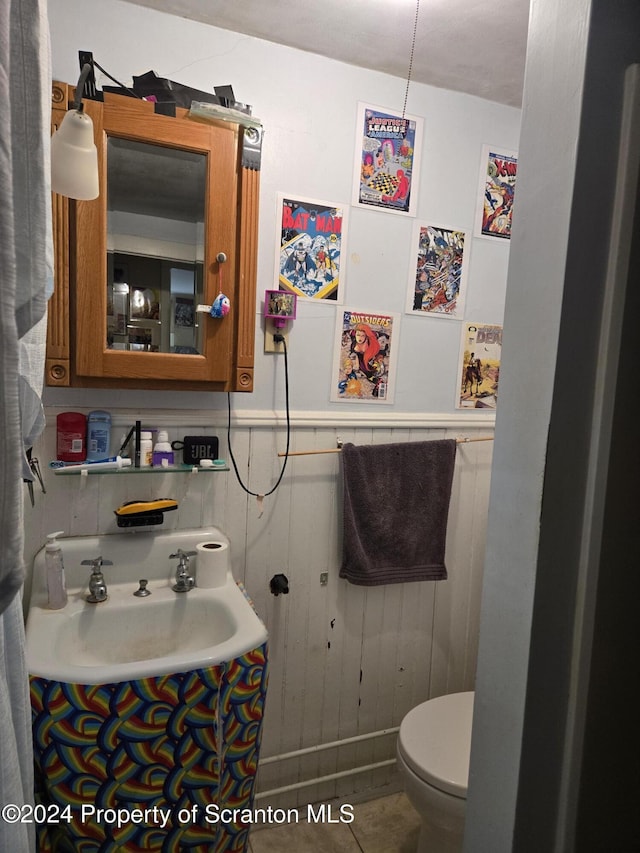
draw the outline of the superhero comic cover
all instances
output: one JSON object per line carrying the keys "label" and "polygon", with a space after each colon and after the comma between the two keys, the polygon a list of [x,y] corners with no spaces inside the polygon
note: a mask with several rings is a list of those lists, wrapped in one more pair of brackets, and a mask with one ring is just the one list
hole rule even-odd
{"label": "superhero comic cover", "polygon": [[419,179],[419,163],[422,140],[423,122],[422,118],[399,113],[380,107],[372,106],[359,102],[358,106],[352,204],[356,206],[415,217]]}
{"label": "superhero comic cover", "polygon": [[343,308],[337,315],[332,383],[330,399],[334,401],[367,402],[392,404],[395,390],[395,364],[399,335],[399,314],[375,313]]}
{"label": "superhero comic cover", "polygon": [[485,145],[482,150],[478,199],[474,236],[504,241],[510,239],[511,235],[517,172],[517,152],[504,150]]}
{"label": "superhero comic cover", "polygon": [[348,208],[344,205],[290,196],[280,193],[277,197],[277,212],[276,265],[279,289],[293,292],[299,297],[342,302],[344,277],[342,259],[345,255]]}
{"label": "superhero comic cover", "polygon": [[461,319],[463,315],[464,299],[469,261],[470,241],[464,231],[435,225],[424,222],[416,222],[413,229],[411,261],[406,308],[407,313],[425,316]]}

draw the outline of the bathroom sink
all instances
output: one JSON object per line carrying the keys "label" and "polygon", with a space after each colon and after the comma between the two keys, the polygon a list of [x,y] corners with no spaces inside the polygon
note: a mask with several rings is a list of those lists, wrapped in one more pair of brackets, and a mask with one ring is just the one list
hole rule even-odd
{"label": "bathroom sink", "polygon": [[[227,565],[225,585],[204,589],[197,586],[198,556],[191,556],[189,567],[197,585],[188,592],[174,593],[176,561],[168,556],[179,550],[192,551],[200,541],[228,542],[216,527],[201,530],[175,531],[164,533],[135,531],[92,537],[72,537],[60,539],[64,557],[68,596],[67,606],[59,610],[48,610],[43,550],[35,557],[32,592],[26,630],[26,655],[29,674],[58,681],[81,684],[101,684],[192,670],[232,660],[264,643],[267,638],[267,631],[243,591],[235,581]],[[100,556],[114,564],[102,567],[109,595],[106,601],[94,605],[86,601],[91,567],[80,563]],[[148,580],[149,597],[134,596],[140,577]]]}
{"label": "bathroom sink", "polygon": [[52,652],[55,657],[76,666],[88,666],[122,664],[134,661],[147,661],[182,655],[220,645],[233,636],[236,626],[230,609],[219,598],[173,594],[173,600],[157,597],[140,605],[133,597],[104,608],[98,606],[73,608],[54,635]]}

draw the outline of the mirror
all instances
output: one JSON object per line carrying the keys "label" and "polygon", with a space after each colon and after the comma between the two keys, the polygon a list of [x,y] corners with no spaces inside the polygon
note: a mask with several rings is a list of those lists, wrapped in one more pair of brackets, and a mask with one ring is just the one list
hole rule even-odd
{"label": "mirror", "polygon": [[206,158],[204,154],[110,136],[107,143],[107,348],[126,351],[195,354],[202,354],[202,333],[195,308],[204,301],[203,284]]}

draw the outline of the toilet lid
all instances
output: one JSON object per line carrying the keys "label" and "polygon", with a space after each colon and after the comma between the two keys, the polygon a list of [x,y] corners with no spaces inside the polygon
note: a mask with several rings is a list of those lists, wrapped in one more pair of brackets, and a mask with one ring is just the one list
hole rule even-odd
{"label": "toilet lid", "polygon": [[398,752],[410,769],[424,781],[443,792],[466,799],[468,781],[474,692],[465,692],[442,696],[423,703],[415,707],[406,715],[401,724],[398,737]]}

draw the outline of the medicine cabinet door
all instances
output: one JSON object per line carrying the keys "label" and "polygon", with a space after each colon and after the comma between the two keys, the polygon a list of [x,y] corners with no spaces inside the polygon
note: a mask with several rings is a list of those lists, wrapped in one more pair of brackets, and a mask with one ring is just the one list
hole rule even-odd
{"label": "medicine cabinet door", "polygon": [[[91,201],[69,201],[53,196],[56,246],[56,293],[50,308],[47,384],[75,386],[162,389],[253,390],[257,210],[259,172],[241,166],[242,129],[233,122],[203,123],[188,118],[187,111],[177,108],[175,117],[155,113],[153,104],[105,92],[104,103],[85,99],[84,108],[93,121],[100,171],[100,197]],[[229,298],[230,308],[226,316],[214,317],[197,307],[210,306],[221,292]],[[65,293],[68,286],[68,365],[64,361]]]}

